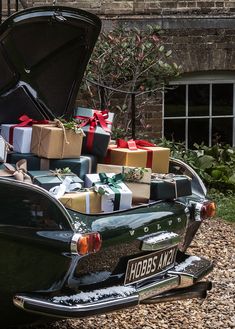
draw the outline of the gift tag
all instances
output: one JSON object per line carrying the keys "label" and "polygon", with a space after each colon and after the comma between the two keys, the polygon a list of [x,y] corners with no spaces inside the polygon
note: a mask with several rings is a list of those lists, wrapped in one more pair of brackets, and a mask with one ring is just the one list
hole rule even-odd
{"label": "gift tag", "polygon": [[127,144],[128,144],[128,148],[131,150],[138,150],[137,146],[136,145],[135,141],[128,141]]}

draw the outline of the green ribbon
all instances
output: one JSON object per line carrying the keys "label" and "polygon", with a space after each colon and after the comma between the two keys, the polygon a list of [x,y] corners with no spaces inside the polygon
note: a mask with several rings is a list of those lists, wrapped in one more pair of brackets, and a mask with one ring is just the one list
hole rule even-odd
{"label": "green ribbon", "polygon": [[119,209],[120,208],[121,194],[119,190],[122,187],[118,184],[122,182],[123,182],[123,174],[117,174],[112,177],[108,177],[105,173],[99,173],[99,177],[101,182],[109,186],[115,194],[114,197],[114,211]]}

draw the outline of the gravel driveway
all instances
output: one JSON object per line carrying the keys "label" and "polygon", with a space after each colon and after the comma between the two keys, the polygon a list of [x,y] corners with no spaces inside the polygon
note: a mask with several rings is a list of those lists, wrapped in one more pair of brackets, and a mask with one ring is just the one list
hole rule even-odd
{"label": "gravel driveway", "polygon": [[216,219],[204,223],[199,232],[190,249],[193,254],[203,255],[215,261],[215,270],[209,275],[209,279],[213,281],[213,287],[212,291],[208,293],[208,297],[204,300],[197,299],[152,305],[142,305],[136,308],[126,310],[111,314],[88,318],[81,320],[69,320],[57,322],[52,325],[36,327],[38,329],[102,329],[115,329],[155,329],[159,328],[186,329],[210,329],[215,328],[226,329],[235,328],[235,225]]}

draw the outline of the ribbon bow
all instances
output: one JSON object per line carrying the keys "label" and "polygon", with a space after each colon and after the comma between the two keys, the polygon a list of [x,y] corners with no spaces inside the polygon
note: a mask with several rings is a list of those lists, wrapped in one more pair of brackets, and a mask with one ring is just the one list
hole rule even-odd
{"label": "ribbon bow", "polygon": [[80,119],[83,121],[80,126],[81,127],[83,127],[89,124],[92,129],[94,130],[99,123],[102,128],[102,129],[108,132],[111,132],[107,125],[107,124],[111,124],[111,122],[107,121],[109,114],[107,110],[101,111],[95,110],[93,114],[94,115],[90,117],[82,116],[75,116],[76,119]]}
{"label": "ribbon bow", "polygon": [[120,189],[122,187],[118,184],[122,182],[123,182],[124,176],[123,174],[117,174],[111,177],[109,177],[104,173],[99,173],[99,177],[101,182],[111,187],[118,188]]}
{"label": "ribbon bow", "polygon": [[48,124],[49,122],[49,120],[34,120],[31,118],[30,118],[25,114],[21,116],[20,116],[18,120],[21,122],[15,125],[13,125],[10,127],[9,136],[9,143],[12,144],[13,144],[13,138],[14,128],[19,127],[28,127],[33,125],[34,124]]}
{"label": "ribbon bow", "polygon": [[152,168],[153,156],[153,151],[148,147],[155,147],[156,145],[148,141],[144,140],[132,140],[128,141],[121,139],[117,139],[117,144],[118,148],[127,148],[132,151],[133,150],[135,150],[142,149],[147,151],[147,158],[146,167],[148,168]]}
{"label": "ribbon bow", "polygon": [[111,177],[109,177],[104,173],[99,173],[99,175],[101,183],[108,185],[114,193],[114,199],[113,201],[114,205],[113,210],[119,210],[120,206],[121,198],[121,194],[119,190],[119,189],[123,188],[119,185],[123,180],[123,174],[117,174]]}
{"label": "ribbon bow", "polygon": [[93,114],[94,115],[90,117],[82,116],[75,116],[75,119],[80,119],[83,121],[80,125],[81,128],[87,125],[89,125],[89,130],[87,136],[87,140],[86,144],[87,150],[89,152],[93,151],[92,150],[94,138],[94,134],[97,126],[99,124],[103,130],[109,133],[112,131],[108,128],[107,124],[109,124],[112,122],[107,121],[109,114],[107,110],[101,111],[95,110]]}
{"label": "ribbon bow", "polygon": [[78,192],[83,190],[81,183],[74,183],[70,177],[66,177],[62,183],[60,185],[52,187],[49,191],[49,193],[55,197],[57,199],[61,198],[65,193]]}
{"label": "ribbon bow", "polygon": [[16,163],[16,168],[10,164],[6,163],[4,164],[5,168],[5,175],[3,172],[3,176],[13,176],[16,180],[32,184],[32,181],[30,177],[27,173],[27,161],[24,159],[22,159]]}

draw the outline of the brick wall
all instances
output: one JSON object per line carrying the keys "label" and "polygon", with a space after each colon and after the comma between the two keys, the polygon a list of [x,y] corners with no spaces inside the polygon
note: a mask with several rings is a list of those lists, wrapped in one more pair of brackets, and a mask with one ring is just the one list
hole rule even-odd
{"label": "brick wall", "polygon": [[[57,0],[57,4],[62,5],[75,6],[95,13],[101,15],[133,15],[144,14],[151,15],[155,14],[159,15],[176,14],[216,14],[220,13],[227,14],[235,12],[235,0],[195,0],[184,1],[180,0],[161,0],[157,1],[153,0],[92,0]],[[28,0],[28,4],[36,6],[46,4],[52,4],[52,0]]]}
{"label": "brick wall", "polygon": [[[56,4],[77,7],[98,14],[103,20],[103,25],[105,29],[110,29],[119,24],[130,26],[137,26],[142,29],[148,24],[159,24],[166,32],[165,45],[173,50],[175,62],[183,66],[183,72],[207,71],[222,70],[235,70],[235,15],[235,0],[226,0],[222,1],[218,0],[190,0],[186,1],[180,0],[124,0],[57,0]],[[145,107],[147,131],[150,137],[160,137],[162,129],[162,110],[161,99],[155,103]],[[53,0],[26,0],[30,6],[47,5],[52,4]]]}

